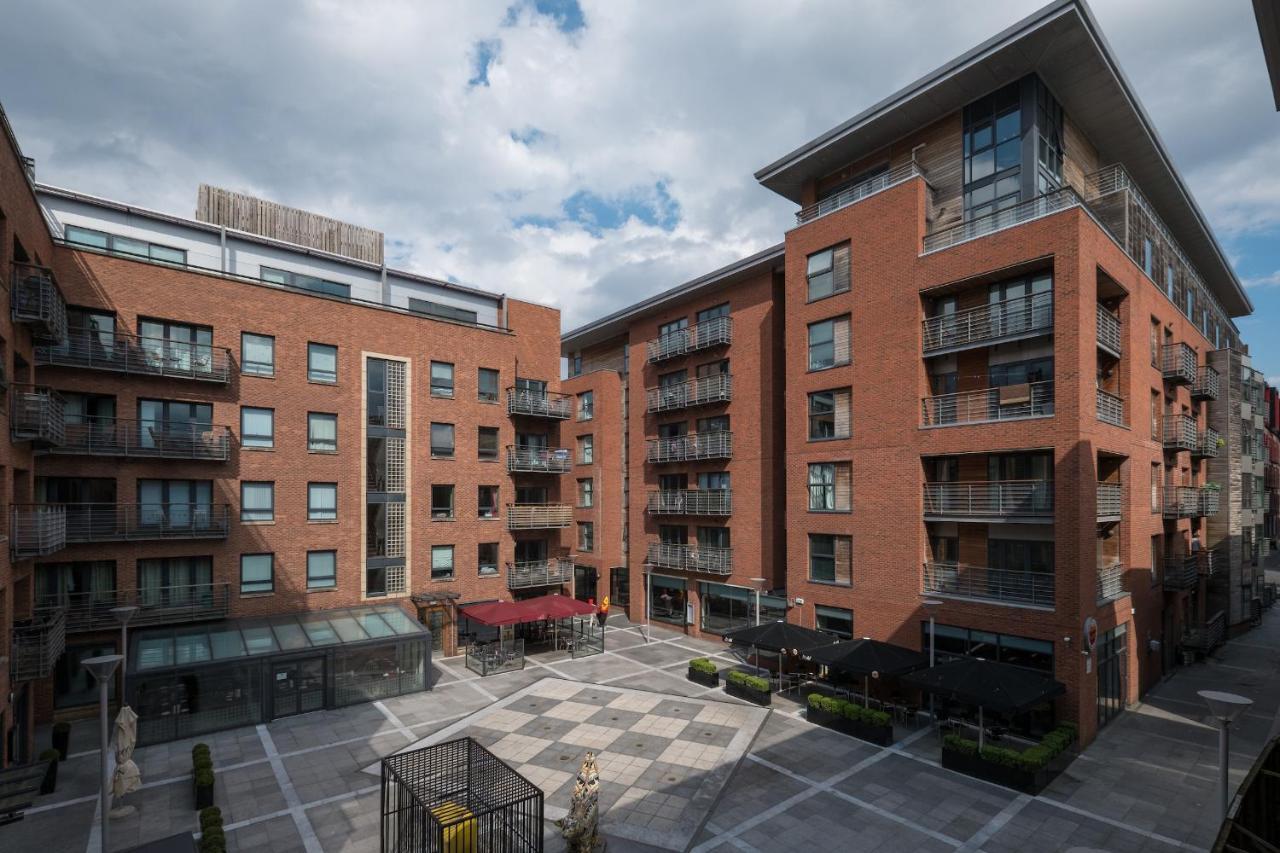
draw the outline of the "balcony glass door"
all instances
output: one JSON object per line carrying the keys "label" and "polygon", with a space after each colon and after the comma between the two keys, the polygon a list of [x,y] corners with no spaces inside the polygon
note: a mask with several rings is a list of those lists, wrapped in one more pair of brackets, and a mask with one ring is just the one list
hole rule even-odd
{"label": "balcony glass door", "polygon": [[1127,697],[1127,623],[1104,633],[1099,640],[1097,647],[1097,716],[1099,729],[1106,725],[1125,709]]}

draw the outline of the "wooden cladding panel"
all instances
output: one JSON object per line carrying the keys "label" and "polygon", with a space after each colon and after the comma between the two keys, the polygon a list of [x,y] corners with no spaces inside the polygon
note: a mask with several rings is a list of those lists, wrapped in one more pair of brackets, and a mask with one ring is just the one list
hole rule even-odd
{"label": "wooden cladding panel", "polygon": [[383,264],[384,236],[382,232],[354,225],[317,214],[213,186],[201,184],[198,189],[196,218],[200,221],[293,243],[375,264]]}

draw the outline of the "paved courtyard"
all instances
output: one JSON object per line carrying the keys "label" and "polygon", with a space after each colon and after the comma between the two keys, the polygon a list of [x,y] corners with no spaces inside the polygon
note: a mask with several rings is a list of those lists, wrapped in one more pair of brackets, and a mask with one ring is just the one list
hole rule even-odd
{"label": "paved courtyard", "polygon": [[[609,626],[606,654],[576,660],[530,661],[525,670],[479,679],[454,658],[435,662],[432,691],[334,711],[324,711],[203,737],[211,747],[217,773],[215,800],[223,810],[230,850],[377,851],[379,782],[370,772],[384,755],[463,733],[473,734],[546,791],[547,850],[563,849],[549,820],[562,814],[582,752],[600,750],[605,826],[613,853],[667,849],[706,851],[844,850],[867,851],[1202,851],[1212,841],[1216,735],[1194,693],[1209,686],[1245,693],[1258,702],[1238,725],[1232,744],[1235,782],[1276,727],[1280,696],[1280,608],[1266,615],[1263,626],[1222,647],[1209,662],[1181,669],[1110,726],[1044,794],[1033,798],[947,771],[938,766],[939,743],[929,729],[900,731],[896,744],[884,749],[810,725],[795,702],[782,699],[767,713],[685,680],[686,660],[711,654],[727,669],[737,664],[722,646],[655,629],[649,643],[635,626]],[[92,725],[73,725],[71,757],[60,769],[58,793],[39,799],[24,821],[0,829],[0,851],[96,851],[96,768]],[[131,797],[139,814],[111,823],[114,850],[196,827],[189,772],[191,739],[138,750],[145,789]]]}

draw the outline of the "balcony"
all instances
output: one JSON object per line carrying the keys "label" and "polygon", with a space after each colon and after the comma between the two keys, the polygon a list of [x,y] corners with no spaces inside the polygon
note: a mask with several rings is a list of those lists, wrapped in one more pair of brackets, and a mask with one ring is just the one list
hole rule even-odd
{"label": "balcony", "polygon": [[34,338],[38,341],[60,343],[66,340],[68,332],[65,300],[50,269],[26,263],[13,262],[13,284],[11,294],[11,314],[13,322],[28,325]]}
{"label": "balcony", "polygon": [[1096,518],[1098,522],[1103,523],[1117,522],[1121,520],[1123,501],[1122,483],[1105,483],[1099,482],[1097,486],[1096,499]]}
{"label": "balcony", "polygon": [[552,529],[569,527],[573,521],[573,508],[565,504],[507,504],[507,526],[509,530]]}
{"label": "balcony", "polygon": [[988,215],[969,220],[954,226],[935,231],[924,238],[923,250],[926,254],[948,248],[1072,208],[1084,204],[1071,188],[1062,188]]}
{"label": "balcony", "polygon": [[507,564],[508,589],[524,589],[533,587],[556,586],[572,583],[574,574],[574,563],[571,559],[554,558],[546,560],[524,561]]}
{"label": "balcony", "polygon": [[570,472],[572,466],[571,453],[568,449],[520,446],[507,446],[507,470],[511,473],[536,473],[559,474]]}
{"label": "balcony", "polygon": [[1198,650],[1206,654],[1222,644],[1226,636],[1226,617],[1224,611],[1218,611],[1205,622],[1188,627],[1184,632],[1182,643],[1184,648]]}
{"label": "balcony", "polygon": [[1210,517],[1215,515],[1219,512],[1220,504],[1220,489],[1206,486],[1198,489],[1199,495],[1198,510],[1200,517]]}
{"label": "balcony", "polygon": [[132,458],[159,458],[181,460],[226,462],[229,458],[230,430],[227,426],[193,423],[172,423],[112,418],[94,418],[91,422],[67,424],[62,444],[43,449],[43,454]]}
{"label": "balcony", "polygon": [[652,364],[691,353],[731,343],[732,337],[732,317],[722,316],[713,318],[702,323],[668,333],[647,342],[646,346],[648,362]]}
{"label": "balcony", "polygon": [[693,461],[728,459],[732,458],[732,431],[716,431],[703,433],[695,433],[669,438],[647,439],[646,462],[652,464]]}
{"label": "balcony", "polygon": [[1165,487],[1163,494],[1163,518],[1190,518],[1195,517],[1199,514],[1200,506],[1199,490],[1195,487],[1179,486]]}
{"label": "balcony", "polygon": [[508,414],[568,421],[571,415],[573,401],[571,396],[557,393],[543,392],[525,389],[509,388],[507,394]]}
{"label": "balcony", "polygon": [[1124,399],[1102,389],[1096,389],[1096,414],[1099,421],[1121,427],[1125,427]]}
{"label": "balcony", "polygon": [[1052,380],[1013,385],[927,397],[922,400],[922,419],[924,427],[937,427],[1000,422],[1052,416],[1054,409],[1054,384]]}
{"label": "balcony", "polygon": [[1216,400],[1219,393],[1220,375],[1218,371],[1212,367],[1206,365],[1200,367],[1196,379],[1191,388],[1191,396],[1193,400]]}
{"label": "balcony", "polygon": [[1124,568],[1121,563],[1117,562],[1103,566],[1099,566],[1096,571],[1096,603],[1102,604],[1119,598],[1127,594],[1123,587]]}
{"label": "balcony", "polygon": [[924,173],[915,162],[911,162],[880,174],[867,180],[843,190],[814,204],[802,208],[796,215],[797,225],[802,225],[841,209],[852,205],[872,195],[918,176],[924,178]]}
{"label": "balcony", "polygon": [[1004,520],[1008,521],[1052,519],[1054,511],[1054,484],[1052,480],[1031,480],[1027,481],[985,481],[929,483],[924,484],[924,514],[926,520],[971,520],[975,521]]}
{"label": "balcony", "polygon": [[229,612],[229,584],[220,583],[80,593],[40,598],[36,603],[37,610],[61,610],[66,616],[66,630],[71,633],[118,629],[119,623],[111,612],[112,607],[135,606],[139,608],[129,622],[131,628],[144,626],[188,623],[226,618]]}
{"label": "balcony", "polygon": [[66,545],[66,512],[62,506],[39,505],[15,505],[11,510],[11,533],[10,548],[14,560],[45,556],[61,550]]}
{"label": "balcony", "polygon": [[32,619],[15,623],[12,632],[11,657],[11,677],[14,682],[32,681],[52,675],[57,662],[65,650],[66,625],[65,616],[60,610],[36,612]]}
{"label": "balcony", "polygon": [[1018,297],[945,315],[927,318],[922,322],[923,352],[927,355],[937,355],[1050,334],[1053,327],[1053,293],[1049,291]]}
{"label": "balcony", "polygon": [[1121,326],[1119,317],[1099,304],[1096,311],[1097,319],[1097,346],[1115,358],[1120,358],[1122,354],[1122,345]]}
{"label": "balcony", "polygon": [[36,365],[79,368],[134,375],[182,379],[226,384],[230,379],[232,358],[229,349],[205,344],[108,332],[76,330],[62,344],[36,346],[34,353]]}
{"label": "balcony", "polygon": [[1176,385],[1180,384],[1193,385],[1197,380],[1199,374],[1195,349],[1187,344],[1179,342],[1164,345],[1162,351],[1162,376],[1166,382]]}
{"label": "balcony", "polygon": [[1174,452],[1186,450],[1193,451],[1199,448],[1200,440],[1196,418],[1181,413],[1163,416],[1163,446],[1165,450]]}
{"label": "balcony", "polygon": [[1206,428],[1206,430],[1198,435],[1196,448],[1192,450],[1193,457],[1202,458],[1217,458],[1221,445],[1225,443],[1217,431],[1211,428]]}
{"label": "balcony", "polygon": [[665,490],[649,492],[647,500],[647,512],[651,515],[698,516],[729,516],[732,511],[732,497],[730,489],[686,490]]}
{"label": "balcony", "polygon": [[648,413],[656,413],[730,401],[732,394],[732,377],[728,374],[718,374],[646,389],[646,409]]}
{"label": "balcony", "polygon": [[206,503],[158,503],[136,504],[96,503],[74,503],[70,504],[39,504],[16,507],[14,512],[23,514],[33,525],[60,526],[65,544],[182,539],[225,539],[228,533],[229,505],[217,505]]}
{"label": "balcony", "polygon": [[27,385],[15,385],[12,392],[11,413],[11,438],[15,441],[31,441],[34,445],[55,446],[63,443],[65,439],[64,399],[58,392],[48,387]]}
{"label": "balcony", "polygon": [[1170,591],[1183,590],[1195,590],[1198,586],[1200,573],[1198,559],[1194,554],[1176,557],[1166,557],[1163,566],[1163,588]]}
{"label": "balcony", "polygon": [[646,563],[655,567],[700,572],[719,575],[730,575],[733,570],[731,548],[665,543],[649,543],[646,555]]}
{"label": "balcony", "polygon": [[1017,606],[1024,606],[1050,609],[1054,608],[1055,575],[1051,572],[1024,570],[1005,570],[948,562],[929,562],[924,564],[923,591],[928,594]]}

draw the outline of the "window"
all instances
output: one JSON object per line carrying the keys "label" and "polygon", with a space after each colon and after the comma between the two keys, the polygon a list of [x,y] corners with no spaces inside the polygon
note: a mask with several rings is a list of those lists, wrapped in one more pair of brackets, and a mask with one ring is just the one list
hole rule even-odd
{"label": "window", "polygon": [[846,316],[827,320],[812,324],[808,328],[809,361],[808,366],[810,370],[819,370],[849,364],[851,359],[850,350],[850,318]]}
{"label": "window", "polygon": [[478,321],[478,316],[477,312],[431,301],[411,297],[407,300],[409,310],[431,316],[475,325]]}
{"label": "window", "polygon": [[498,402],[499,396],[500,374],[498,370],[487,368],[478,368],[477,389],[478,399],[487,402]]}
{"label": "window", "polygon": [[253,522],[274,521],[274,482],[259,482],[243,481],[241,485],[241,521]]}
{"label": "window", "polygon": [[241,555],[240,590],[241,594],[271,593],[274,588],[273,576],[274,562],[274,555],[270,553],[261,554],[245,554]]}
{"label": "window", "polygon": [[847,585],[851,585],[851,537],[825,534],[809,534],[809,581]]}
{"label": "window", "polygon": [[315,276],[262,266],[260,270],[260,280],[293,287],[312,292],[335,296],[346,299],[350,299],[350,285],[343,283],[325,280]]}
{"label": "window", "polygon": [[328,483],[313,482],[308,484],[308,521],[335,521],[337,517],[337,483]]}
{"label": "window", "polygon": [[577,481],[578,487],[578,506],[582,508],[589,508],[593,506],[593,480],[589,478],[587,479],[580,479]]}
{"label": "window", "polygon": [[[1174,269],[1173,264],[1166,265],[1165,276],[1165,289],[1168,298],[1176,304],[1175,293],[1176,287]],[[1148,238],[1145,248],[1146,254],[1149,263],[1151,248],[1151,244]],[[1148,267],[1147,272],[1150,277],[1152,272]]]}
{"label": "window", "polygon": [[697,312],[695,319],[696,324],[701,325],[720,318],[727,318],[730,314],[730,304],[727,302]]}
{"label": "window", "polygon": [[309,412],[308,417],[308,452],[329,453],[337,453],[337,414]]}
{"label": "window", "polygon": [[[1143,238],[1142,255],[1142,266],[1147,276],[1154,279],[1154,261],[1153,244],[1150,238]],[[1170,266],[1168,279],[1170,295],[1172,293],[1172,270]]]}
{"label": "window", "polygon": [[816,605],[816,622],[815,626],[817,630],[843,640],[850,640],[853,636],[853,615],[851,610],[821,605]]}
{"label": "window", "polygon": [[478,458],[482,460],[497,460],[499,453],[499,427],[478,427]]}
{"label": "window", "polygon": [[498,565],[499,543],[478,543],[478,575],[483,576],[498,575]]}
{"label": "window", "polygon": [[807,300],[812,301],[848,291],[850,287],[850,244],[843,245],[827,249],[808,256],[807,263]]}
{"label": "window", "polygon": [[1161,418],[1162,398],[1161,392],[1152,389],[1150,400],[1150,436],[1152,440],[1158,441],[1162,440]]}
{"label": "window", "polygon": [[453,484],[431,485],[431,516],[433,520],[450,520],[454,518],[454,500],[455,488]]}
{"label": "window", "polygon": [[816,440],[838,438],[848,438],[850,434],[850,389],[839,389],[808,394],[809,440]]}
{"label": "window", "polygon": [[578,522],[578,550],[591,553],[594,549],[594,524],[591,522]]}
{"label": "window", "polygon": [[1052,356],[990,365],[988,369],[988,387],[996,388],[1027,383],[1036,383],[1051,380],[1053,376],[1054,360]]}
{"label": "window", "polygon": [[265,376],[274,376],[274,337],[245,332],[242,333],[241,372],[248,375]]}
{"label": "window", "polygon": [[272,448],[274,444],[274,409],[265,408],[241,407],[241,441],[242,447],[251,448]]}
{"label": "window", "polygon": [[1152,317],[1150,331],[1150,360],[1153,367],[1160,367],[1160,333],[1161,325],[1158,319]]}
{"label": "window", "polygon": [[1161,493],[1162,475],[1160,463],[1152,463],[1150,473],[1150,505],[1152,513],[1159,513],[1162,511],[1161,500]]}
{"label": "window", "polygon": [[454,364],[432,361],[430,365],[430,396],[449,398],[454,397]]}
{"label": "window", "polygon": [[1161,564],[1163,557],[1163,538],[1160,534],[1151,536],[1150,553],[1151,567],[1150,572],[1151,582],[1154,584],[1159,582],[1161,568]]}
{"label": "window", "polygon": [[569,361],[569,376],[574,377],[581,375],[582,371],[582,357],[580,352],[574,352]]}
{"label": "window", "polygon": [[478,489],[478,516],[483,519],[498,518],[499,509],[499,487],[495,485],[480,485]]}
{"label": "window", "polygon": [[586,435],[577,437],[578,455],[578,460],[579,464],[593,464],[593,435]]}
{"label": "window", "polygon": [[431,580],[437,580],[453,579],[454,575],[454,545],[431,546]]}
{"label": "window", "polygon": [[687,317],[682,317],[675,320],[669,321],[660,325],[658,332],[660,338],[670,338],[684,332],[689,327],[689,322]]}
{"label": "window", "polygon": [[729,549],[731,545],[730,527],[715,527],[699,526],[697,530],[697,540],[699,548],[703,550],[705,557],[707,548]]}
{"label": "window", "polygon": [[727,472],[721,472],[713,471],[711,472],[700,472],[697,476],[697,487],[701,490],[721,490],[728,491],[731,487],[731,475]]}
{"label": "window", "polygon": [[64,236],[67,242],[100,249],[118,254],[182,265],[186,264],[186,250],[169,247],[72,225],[67,225],[64,230]]}
{"label": "window", "polygon": [[454,424],[432,422],[430,426],[430,450],[432,458],[454,458]]}
{"label": "window", "polygon": [[579,393],[577,398],[578,402],[578,421],[588,421],[593,419],[594,415],[594,393],[590,391]]}
{"label": "window", "polygon": [[849,463],[818,463],[808,465],[809,510],[817,512],[846,512],[851,510],[851,467]]}
{"label": "window", "polygon": [[323,551],[308,551],[307,556],[307,589],[328,589],[336,587],[336,551],[327,550]]}
{"label": "window", "polygon": [[969,221],[1018,204],[1021,197],[1021,142],[1022,130],[1020,82],[1015,82],[966,106],[963,114],[964,218]]}
{"label": "window", "polygon": [[308,344],[308,380],[313,382],[333,384],[337,382],[337,346],[312,342]]}

